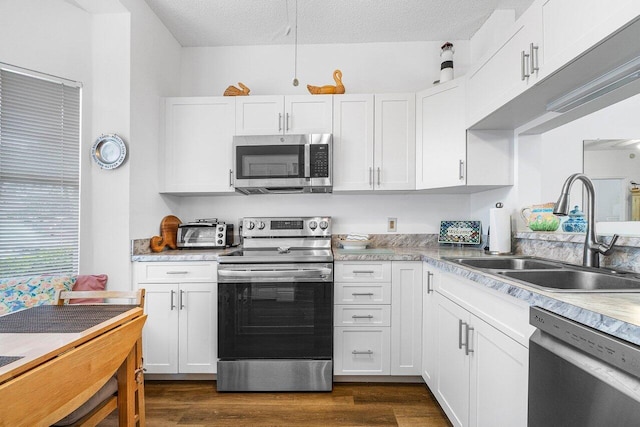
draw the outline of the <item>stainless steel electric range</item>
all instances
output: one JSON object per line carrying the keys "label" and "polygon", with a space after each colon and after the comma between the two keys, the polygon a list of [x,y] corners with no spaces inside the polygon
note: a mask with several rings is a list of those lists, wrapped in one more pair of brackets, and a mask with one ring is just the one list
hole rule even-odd
{"label": "stainless steel electric range", "polygon": [[218,269],[218,351],[217,390],[222,391],[328,391],[332,390],[333,320],[333,258],[331,250],[331,217],[295,217],[259,218],[243,218],[240,230],[242,249],[221,257]]}

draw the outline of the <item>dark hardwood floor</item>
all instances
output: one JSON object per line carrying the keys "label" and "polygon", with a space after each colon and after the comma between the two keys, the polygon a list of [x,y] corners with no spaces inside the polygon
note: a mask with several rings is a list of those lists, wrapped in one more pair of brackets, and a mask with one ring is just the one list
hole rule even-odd
{"label": "dark hardwood floor", "polygon": [[[214,381],[146,381],[145,388],[147,427],[180,426],[397,426],[452,426],[426,386],[422,384],[335,383],[332,393],[217,393]],[[114,412],[98,426],[105,427],[117,426],[117,414]]]}

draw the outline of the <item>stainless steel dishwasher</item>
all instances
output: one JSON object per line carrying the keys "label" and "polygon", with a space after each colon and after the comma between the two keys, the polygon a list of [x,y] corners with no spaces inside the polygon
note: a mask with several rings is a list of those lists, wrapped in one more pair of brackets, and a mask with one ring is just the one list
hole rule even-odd
{"label": "stainless steel dishwasher", "polygon": [[528,427],[571,426],[589,427],[594,426],[640,426],[640,347],[585,326],[540,308],[532,307],[530,313],[530,323],[537,328],[530,339]]}

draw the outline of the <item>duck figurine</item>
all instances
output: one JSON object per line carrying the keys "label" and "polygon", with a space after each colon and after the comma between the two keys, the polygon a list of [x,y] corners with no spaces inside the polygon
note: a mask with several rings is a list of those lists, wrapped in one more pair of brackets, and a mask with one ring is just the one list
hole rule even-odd
{"label": "duck figurine", "polygon": [[307,85],[308,90],[312,94],[345,94],[345,88],[341,81],[342,77],[342,72],[338,69],[333,72],[333,77],[336,84],[334,87],[333,85],[317,86]]}
{"label": "duck figurine", "polygon": [[250,91],[250,89],[241,82],[238,83],[241,89],[237,88],[236,87],[232,85],[227,88],[224,92],[223,96],[245,96],[249,95]]}

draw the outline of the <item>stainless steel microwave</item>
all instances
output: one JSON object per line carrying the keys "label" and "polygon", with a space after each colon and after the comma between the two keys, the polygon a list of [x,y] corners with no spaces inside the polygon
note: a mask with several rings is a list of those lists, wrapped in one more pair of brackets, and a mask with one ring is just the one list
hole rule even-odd
{"label": "stainless steel microwave", "polygon": [[304,193],[332,193],[332,134],[305,134],[303,135],[281,135],[235,136],[233,140],[234,187],[236,191],[245,194]]}

